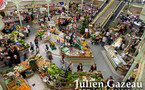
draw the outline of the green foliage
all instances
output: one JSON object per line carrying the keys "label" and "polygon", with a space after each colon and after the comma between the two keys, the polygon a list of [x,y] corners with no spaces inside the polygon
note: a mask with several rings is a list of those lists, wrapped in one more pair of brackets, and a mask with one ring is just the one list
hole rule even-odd
{"label": "green foliage", "polygon": [[83,81],[83,77],[79,77],[79,80],[82,81]]}
{"label": "green foliage", "polygon": [[69,82],[73,82],[74,80],[73,75],[71,71],[69,71],[66,79],[68,83]]}
{"label": "green foliage", "polygon": [[42,55],[38,54],[37,53],[36,58],[41,58],[41,56]]}
{"label": "green foliage", "polygon": [[57,77],[60,75],[58,74],[63,74],[63,71],[55,65],[56,64],[51,63],[49,68],[47,68],[47,72],[52,76]]}
{"label": "green foliage", "polygon": [[13,71],[13,67],[11,68],[10,68],[6,70],[1,72],[2,75],[6,74],[12,71]]}
{"label": "green foliage", "polygon": [[18,42],[21,43],[22,48],[28,48],[29,46],[30,45],[23,40],[22,39],[18,39]]}
{"label": "green foliage", "polygon": [[85,33],[85,28],[87,27],[88,23],[88,21],[86,17],[85,18],[82,22],[81,28],[80,29],[80,33],[83,34]]}
{"label": "green foliage", "polygon": [[76,79],[79,77],[79,74],[76,72],[73,73],[73,78]]}
{"label": "green foliage", "polygon": [[38,37],[42,37],[40,36],[44,35],[44,32],[40,32],[36,33],[37,38]]}
{"label": "green foliage", "polygon": [[18,34],[18,31],[12,31],[11,34],[16,35],[14,34]]}

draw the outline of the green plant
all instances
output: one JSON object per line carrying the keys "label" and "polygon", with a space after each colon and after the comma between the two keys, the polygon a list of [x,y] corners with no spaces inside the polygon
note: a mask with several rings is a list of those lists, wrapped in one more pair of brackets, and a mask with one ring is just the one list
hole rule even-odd
{"label": "green plant", "polygon": [[13,71],[13,67],[11,68],[10,68],[6,70],[1,72],[2,75],[6,74],[12,71]]}
{"label": "green plant", "polygon": [[44,32],[40,32],[36,33],[37,38],[38,37],[42,37],[40,36],[44,35]]}
{"label": "green plant", "polygon": [[66,79],[68,83],[69,82],[73,82],[74,80],[73,75],[71,71],[69,71]]}
{"label": "green plant", "polygon": [[85,18],[82,22],[81,28],[80,29],[80,33],[83,34],[85,33],[85,28],[87,27],[88,23],[88,21],[86,17]]}
{"label": "green plant", "polygon": [[12,31],[11,34],[16,35],[14,34],[18,34],[18,31]]}
{"label": "green plant", "polygon": [[83,81],[83,77],[79,77],[79,80],[82,81]]}

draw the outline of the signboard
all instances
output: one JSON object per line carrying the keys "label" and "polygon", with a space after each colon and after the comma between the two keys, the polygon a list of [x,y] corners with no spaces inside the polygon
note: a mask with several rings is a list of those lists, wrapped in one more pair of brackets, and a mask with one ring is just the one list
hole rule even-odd
{"label": "signboard", "polygon": [[[49,7],[52,7],[56,5],[51,3],[50,2]],[[41,6],[47,8],[47,4],[44,4]]]}
{"label": "signboard", "polygon": [[39,8],[43,6],[41,5],[37,5],[31,4],[33,5],[28,5],[24,7],[26,8]]}
{"label": "signboard", "polygon": [[87,28],[85,28],[85,32],[89,32],[89,29]]}

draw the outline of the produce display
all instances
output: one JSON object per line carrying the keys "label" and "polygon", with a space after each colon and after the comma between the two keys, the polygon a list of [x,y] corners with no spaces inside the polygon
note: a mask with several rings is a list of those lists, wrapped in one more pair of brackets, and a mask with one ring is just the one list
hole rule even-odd
{"label": "produce display", "polygon": [[38,31],[36,34],[37,37],[42,37],[44,34],[44,32],[42,31]]}
{"label": "produce display", "polygon": [[1,72],[2,77],[3,76],[8,73],[11,72],[13,72],[13,68],[15,67],[12,67],[6,70]]}
{"label": "produce display", "polygon": [[104,78],[103,80],[100,76],[99,78],[99,73],[97,72],[92,73],[90,72],[69,72],[71,71],[65,72],[67,71],[62,70],[59,68],[53,63],[51,63],[49,67],[48,66],[47,71],[48,75],[42,73],[40,77],[42,78],[44,82],[51,82],[55,80],[56,82],[56,84],[58,84],[62,82],[71,82],[69,83],[75,82],[75,80],[83,81],[84,80],[90,80],[100,82],[104,82]]}
{"label": "produce display", "polygon": [[17,32],[19,31],[13,31],[12,33],[8,35],[9,38],[11,42],[11,49],[13,50],[15,46],[18,50],[20,50],[21,52],[21,50],[29,48],[29,44],[27,43],[23,40],[17,37],[19,33]]}
{"label": "produce display", "polygon": [[30,90],[30,87],[21,76],[16,77],[15,79],[13,79],[9,77],[6,79],[4,79],[5,82],[8,88],[8,90]]}
{"label": "produce display", "polygon": [[40,21],[36,19],[35,18],[32,22],[35,24],[39,24]]}
{"label": "produce display", "polygon": [[50,66],[50,62],[47,61],[42,58],[38,58],[40,59],[37,59],[37,65],[39,68],[43,68],[43,66],[48,65],[46,66]]}
{"label": "produce display", "polygon": [[[65,45],[64,44],[61,48],[62,53],[63,52],[70,57],[93,57],[92,52],[89,46],[88,47],[88,43],[84,40],[74,38],[73,42],[73,46],[71,48],[69,44]],[[65,42],[68,43],[70,42]]]}
{"label": "produce display", "polygon": [[122,38],[118,38],[112,45],[108,45],[104,46],[104,47],[106,51],[106,53],[114,68],[117,68],[120,64],[125,65],[126,65],[126,63],[122,58],[117,52],[115,49],[115,48],[119,48],[121,45]]}
{"label": "produce display", "polygon": [[29,61],[25,61],[20,64],[21,65],[16,66],[13,68],[15,72],[21,72],[29,68],[30,68],[30,66],[28,62]]}

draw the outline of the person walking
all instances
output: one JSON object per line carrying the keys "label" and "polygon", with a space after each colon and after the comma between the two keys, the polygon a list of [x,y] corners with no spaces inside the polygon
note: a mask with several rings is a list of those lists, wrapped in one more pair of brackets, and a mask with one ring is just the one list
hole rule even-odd
{"label": "person walking", "polygon": [[73,64],[70,60],[68,67],[68,69],[67,70],[72,72],[73,68]]}
{"label": "person walking", "polygon": [[45,45],[47,52],[49,49],[48,45]]}
{"label": "person walking", "polygon": [[61,68],[62,70],[66,71],[67,69],[66,64],[64,63]]}
{"label": "person walking", "polygon": [[30,43],[30,49],[33,53],[34,51],[34,45],[31,41]]}
{"label": "person walking", "polygon": [[38,47],[38,38],[36,36],[34,40],[36,47]]}
{"label": "person walking", "polygon": [[29,32],[27,26],[25,30],[26,34],[26,37],[29,37]]}
{"label": "person walking", "polygon": [[30,29],[30,25],[28,23],[26,27],[28,29],[29,33],[31,32]]}
{"label": "person walking", "polygon": [[104,46],[106,42],[107,39],[106,36],[103,36],[102,41],[102,46]]}
{"label": "person walking", "polygon": [[27,53],[25,51],[23,55],[24,55],[24,59],[23,57],[24,61],[27,59]]}
{"label": "person walking", "polygon": [[36,46],[36,55],[39,54],[39,50],[40,51],[38,46],[37,48]]}

